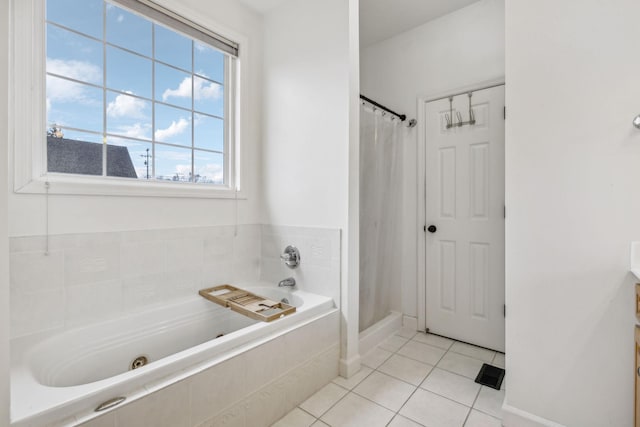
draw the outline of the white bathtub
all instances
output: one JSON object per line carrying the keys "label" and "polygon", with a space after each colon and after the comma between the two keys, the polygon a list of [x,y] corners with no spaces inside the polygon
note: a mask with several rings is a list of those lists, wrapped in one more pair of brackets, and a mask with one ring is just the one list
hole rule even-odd
{"label": "white bathtub", "polygon": [[[12,344],[11,407],[12,426],[31,426],[60,421],[60,425],[65,425],[64,419],[86,419],[100,403],[119,396],[136,397],[194,374],[279,335],[335,310],[333,299],[297,290],[289,291],[273,286],[257,286],[253,284],[237,284],[259,295],[278,300],[286,298],[297,307],[296,313],[269,323],[256,321],[210,302],[196,295],[167,306],[89,326],[46,335],[33,336],[14,340]],[[130,371],[131,362],[139,356],[146,356],[149,364]]]}

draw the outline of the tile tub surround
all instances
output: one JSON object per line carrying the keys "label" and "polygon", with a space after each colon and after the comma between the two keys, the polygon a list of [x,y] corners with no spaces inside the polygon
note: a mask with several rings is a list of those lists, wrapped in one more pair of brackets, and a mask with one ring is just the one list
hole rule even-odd
{"label": "tile tub surround", "polygon": [[[274,427],[321,426],[340,427],[412,426],[465,427],[501,427],[502,407],[504,396],[504,383],[501,391],[482,386],[474,382],[475,374],[471,375],[469,370],[485,362],[504,367],[504,354],[491,351],[430,334],[418,333],[412,330],[401,330],[364,356],[362,369],[349,380],[338,377],[276,423]],[[431,356],[422,357],[423,352]],[[438,358],[430,357],[439,354]],[[457,360],[455,364],[449,360]]]}
{"label": "tile tub surround", "polygon": [[[14,237],[10,239],[11,336],[15,338],[55,329],[65,329],[116,317],[192,295],[199,289],[217,284],[259,280],[262,276],[274,284],[286,277],[295,276],[301,289],[333,297],[339,305],[340,271],[340,230],[256,225],[241,225],[233,226],[197,227],[137,231],[60,235],[50,236],[48,256],[44,251],[46,239],[42,236]],[[285,268],[279,258],[284,242],[298,246],[302,253],[303,264],[294,271]]]}
{"label": "tile tub surround", "polygon": [[[332,297],[340,308],[340,276],[341,232],[337,229],[331,229],[287,226],[262,225],[261,258],[262,262],[261,275],[261,280],[271,282],[277,282],[287,277],[293,277],[302,286],[305,291]],[[294,245],[299,249],[301,256],[301,264],[295,269],[288,268],[279,258],[287,245]]]}

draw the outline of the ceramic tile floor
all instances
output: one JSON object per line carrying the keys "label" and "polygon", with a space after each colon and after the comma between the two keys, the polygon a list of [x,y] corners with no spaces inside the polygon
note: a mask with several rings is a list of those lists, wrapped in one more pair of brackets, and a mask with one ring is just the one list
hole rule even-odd
{"label": "ceramic tile floor", "polygon": [[476,384],[474,380],[482,364],[486,362],[504,368],[504,354],[473,346],[434,335],[402,330],[362,357],[362,370],[348,380],[338,377],[277,422],[273,427],[385,427],[412,427],[416,426],[437,427],[501,427],[501,408],[504,397],[504,383],[501,391]]}

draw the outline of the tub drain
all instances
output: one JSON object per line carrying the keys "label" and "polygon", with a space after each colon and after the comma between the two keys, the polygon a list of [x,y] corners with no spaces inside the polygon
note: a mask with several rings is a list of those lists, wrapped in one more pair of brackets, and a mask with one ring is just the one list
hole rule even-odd
{"label": "tub drain", "polygon": [[144,366],[148,363],[148,360],[146,356],[139,356],[132,361],[130,365],[130,370],[134,370],[140,368]]}

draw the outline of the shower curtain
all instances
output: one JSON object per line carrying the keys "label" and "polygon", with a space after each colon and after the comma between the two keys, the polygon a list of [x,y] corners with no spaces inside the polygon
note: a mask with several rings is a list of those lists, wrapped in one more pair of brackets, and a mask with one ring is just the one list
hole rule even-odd
{"label": "shower curtain", "polygon": [[401,168],[402,154],[402,134],[404,129],[397,117],[363,103],[361,107],[360,122],[360,291],[359,330],[363,331],[384,318],[390,313],[392,293],[401,291],[401,237],[400,220],[403,188]]}

